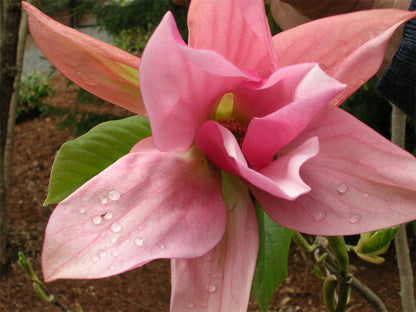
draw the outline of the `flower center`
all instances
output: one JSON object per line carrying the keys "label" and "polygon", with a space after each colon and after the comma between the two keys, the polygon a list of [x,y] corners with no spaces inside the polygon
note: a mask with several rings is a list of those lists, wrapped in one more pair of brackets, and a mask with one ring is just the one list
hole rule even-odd
{"label": "flower center", "polygon": [[242,144],[245,134],[247,130],[247,126],[243,125],[238,121],[232,118],[229,118],[225,117],[218,120],[219,125],[220,124],[231,131],[236,138],[240,145]]}

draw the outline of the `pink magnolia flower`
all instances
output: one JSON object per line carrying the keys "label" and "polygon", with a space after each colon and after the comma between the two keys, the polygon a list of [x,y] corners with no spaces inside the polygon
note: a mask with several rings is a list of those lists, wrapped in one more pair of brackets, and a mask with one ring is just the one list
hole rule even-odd
{"label": "pink magnolia flower", "polygon": [[[43,270],[46,281],[61,278],[99,278],[118,274],[159,258],[172,258],[172,309],[179,311],[191,308],[213,311],[244,311],[247,307],[258,248],[258,229],[251,193],[271,217],[280,224],[301,232],[322,235],[342,235],[359,233],[399,224],[416,218],[416,162],[414,157],[391,143],[336,106],[373,75],[381,64],[386,43],[396,28],[415,14],[403,11],[387,10],[355,13],[319,20],[271,37],[262,1],[242,0],[192,0],[188,15],[189,45],[182,41],[171,14],[167,13],[149,41],[141,60],[115,48],[54,22],[26,3],[32,35],[51,62],[74,82],[103,98],[137,113],[148,115],[153,136],[138,142],[128,154],[87,182],[56,207],[47,226],[43,252]],[[140,95],[136,74],[139,67]]]}

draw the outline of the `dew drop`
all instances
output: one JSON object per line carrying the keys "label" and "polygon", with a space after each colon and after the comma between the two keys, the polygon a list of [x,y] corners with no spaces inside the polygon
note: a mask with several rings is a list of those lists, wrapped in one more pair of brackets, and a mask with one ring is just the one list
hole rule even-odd
{"label": "dew drop", "polygon": [[98,253],[98,255],[102,258],[104,258],[106,255],[108,253],[104,250],[100,250]]}
{"label": "dew drop", "polygon": [[84,208],[79,208],[78,211],[80,214],[84,214],[86,211],[86,209]]}
{"label": "dew drop", "polygon": [[314,217],[314,219],[316,222],[320,222],[324,220],[327,214],[325,211],[320,211],[322,212],[318,212]]}
{"label": "dew drop", "polygon": [[165,247],[163,243],[159,242],[157,243],[157,247],[161,248],[159,249],[164,249]]}
{"label": "dew drop", "polygon": [[349,223],[354,224],[358,223],[361,219],[361,216],[357,214],[352,214],[349,218],[349,220],[348,218]]}
{"label": "dew drop", "polygon": [[98,262],[99,261],[99,257],[96,255],[94,255],[92,259],[94,263],[95,262]]}
{"label": "dew drop", "polygon": [[119,256],[119,254],[120,254],[118,250],[113,250],[111,253],[112,256],[115,257]]}
{"label": "dew drop", "polygon": [[215,285],[211,284],[209,285],[207,285],[206,289],[208,293],[214,293],[216,290],[217,289]]}
{"label": "dew drop", "polygon": [[122,228],[120,224],[118,223],[113,223],[110,227],[111,231],[115,233],[120,232]]}
{"label": "dew drop", "polygon": [[109,269],[112,271],[115,269],[114,266],[110,266]]}
{"label": "dew drop", "polygon": [[368,193],[364,193],[363,196],[364,198],[368,198],[369,196],[369,194]]}
{"label": "dew drop", "polygon": [[135,245],[138,246],[138,247],[143,245],[144,241],[142,238],[136,238],[134,241]]}
{"label": "dew drop", "polygon": [[101,216],[95,216],[92,220],[93,224],[94,224],[98,225],[102,223],[103,219]]}
{"label": "dew drop", "polygon": [[108,220],[112,218],[113,217],[113,213],[109,212],[108,212],[104,214],[103,217],[103,218]]}
{"label": "dew drop", "polygon": [[186,306],[190,309],[194,308],[194,303],[190,301],[189,300],[186,304]]}
{"label": "dew drop", "polygon": [[108,193],[108,198],[113,201],[115,201],[119,200],[121,196],[119,192],[115,190],[113,190]]}
{"label": "dew drop", "polygon": [[347,187],[349,186],[343,183],[342,183],[338,185],[337,188],[337,192],[340,194],[345,194],[347,192],[349,188]]}
{"label": "dew drop", "polygon": [[116,243],[117,239],[114,235],[112,238],[111,236],[110,242],[112,243]]}
{"label": "dew drop", "polygon": [[106,204],[108,201],[107,197],[103,196],[100,196],[99,199],[102,204]]}

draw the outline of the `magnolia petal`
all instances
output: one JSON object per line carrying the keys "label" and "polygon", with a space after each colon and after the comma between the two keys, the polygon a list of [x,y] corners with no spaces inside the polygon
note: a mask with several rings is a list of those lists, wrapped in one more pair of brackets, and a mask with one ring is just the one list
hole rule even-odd
{"label": "magnolia petal", "polygon": [[212,51],[198,50],[187,47],[178,33],[175,22],[171,13],[167,13],[150,39],[143,54],[140,72],[140,80],[146,107],[149,117],[156,148],[166,151],[175,150],[185,151],[192,145],[195,134],[200,125],[206,120],[214,117],[216,107],[221,97],[232,85],[251,78],[220,55]]}
{"label": "magnolia petal", "polygon": [[44,277],[46,281],[62,278],[100,278],[119,274],[157,258],[191,258],[201,256],[214,247],[222,238],[227,222],[226,210],[221,195],[221,177],[218,171],[211,167],[200,152],[195,148],[185,153],[165,153],[146,147],[146,152],[131,153],[125,156],[93,178],[57,206],[52,215],[47,226],[42,257]]}
{"label": "magnolia petal", "polygon": [[275,111],[292,102],[300,96],[305,96],[305,94],[301,94],[297,88],[301,83],[305,77],[316,65],[316,63],[304,63],[284,67],[277,70],[260,85],[247,84],[243,83],[232,88],[232,92],[234,97],[232,117],[247,124],[254,117],[262,117]]}
{"label": "magnolia petal", "polygon": [[139,58],[101,41],[63,25],[50,18],[34,7],[26,2],[21,2],[28,15],[28,22],[31,33],[38,47],[50,62],[69,79],[82,88],[105,100],[138,114],[145,115],[143,103],[140,92],[138,78]]}
{"label": "magnolia petal", "polygon": [[379,10],[362,11],[325,18],[310,22],[280,33],[273,37],[273,41],[280,67],[298,63],[311,62],[318,62],[327,74],[347,85],[346,89],[336,97],[332,104],[340,104],[376,73],[382,63],[387,43],[394,32],[399,26],[416,15],[416,13],[390,9],[383,9]]}
{"label": "magnolia petal", "polygon": [[317,156],[306,162],[301,171],[302,179],[311,187],[311,191],[293,201],[287,201],[272,196],[261,190],[251,189],[262,207],[276,222],[294,230],[315,235],[351,235],[389,227],[416,219],[416,161],[415,157],[401,149],[347,113],[335,107],[329,107],[328,110],[318,116],[296,141],[300,142],[314,135],[319,138],[320,150]]}
{"label": "magnolia petal", "polygon": [[213,50],[222,55],[228,60],[240,68],[246,71],[255,71],[263,78],[268,77],[277,67],[277,63],[271,40],[271,34],[264,8],[264,2],[260,0],[233,0],[229,1],[215,0],[193,0],[190,6],[188,16],[189,38],[189,44],[192,48]]}
{"label": "magnolia petal", "polygon": [[[242,145],[242,149],[245,156],[250,165],[255,168],[262,168],[267,165],[275,154],[283,147],[296,138],[316,115],[320,111],[327,106],[330,102],[345,86],[341,84],[327,75],[316,65],[295,85],[288,85],[284,79],[281,84],[277,84],[275,89],[276,95],[283,89],[293,89],[292,94],[293,102],[270,114],[259,118],[253,118],[250,122]],[[263,98],[258,98],[256,102],[261,102]]]}
{"label": "magnolia petal", "polygon": [[198,311],[246,311],[250,295],[251,285],[256,263],[258,248],[258,231],[255,211],[246,187],[237,178],[226,175],[224,181],[224,198],[227,203],[228,217],[227,230],[221,242],[213,249],[204,256],[193,259],[175,259],[171,260],[172,280],[171,311],[185,311],[189,310]]}
{"label": "magnolia petal", "polygon": [[248,167],[237,141],[230,131],[213,121],[208,121],[201,126],[196,138],[196,143],[199,149],[204,152],[214,165],[223,170],[234,175],[242,178],[252,184],[256,187],[275,196],[291,200],[310,191],[310,187],[304,183],[299,174],[300,167],[308,160],[316,155],[319,150],[319,144],[317,138],[312,138],[306,141],[298,147],[285,154],[280,155],[277,159],[259,171],[256,171]]}

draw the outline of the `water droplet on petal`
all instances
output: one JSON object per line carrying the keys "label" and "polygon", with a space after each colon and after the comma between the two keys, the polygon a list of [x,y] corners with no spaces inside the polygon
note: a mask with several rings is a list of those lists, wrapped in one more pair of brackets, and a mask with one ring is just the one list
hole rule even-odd
{"label": "water droplet on petal", "polygon": [[211,284],[209,285],[207,285],[206,289],[208,293],[214,293],[216,290],[217,289],[215,285]]}
{"label": "water droplet on petal", "polygon": [[111,231],[115,233],[120,232],[122,228],[120,224],[118,223],[113,223],[110,227]]}
{"label": "water droplet on petal", "polygon": [[115,201],[119,200],[121,196],[119,192],[115,190],[113,190],[108,193],[108,198],[113,201]]}
{"label": "water droplet on petal", "polygon": [[103,218],[108,220],[112,218],[113,217],[113,213],[109,212],[107,212],[103,217]]}
{"label": "water droplet on petal", "polygon": [[117,239],[117,237],[113,236],[112,238],[111,236],[110,242],[112,243],[116,243]]}
{"label": "water droplet on petal", "polygon": [[95,262],[98,262],[99,261],[99,257],[96,255],[94,255],[92,259],[94,263]]}
{"label": "water droplet on petal", "polygon": [[84,214],[86,211],[86,209],[84,208],[80,208],[78,209],[79,213]]}
{"label": "water droplet on petal", "polygon": [[100,250],[98,253],[98,255],[102,258],[104,258],[106,255],[108,253],[104,250]]}
{"label": "water droplet on petal", "polygon": [[190,309],[194,308],[194,303],[189,301],[186,303],[186,306]]}
{"label": "water droplet on petal", "polygon": [[327,214],[325,211],[320,211],[322,212],[318,212],[314,217],[314,220],[318,222],[320,222],[324,220]]}
{"label": "water droplet on petal", "polygon": [[110,266],[109,269],[112,271],[115,269],[114,266]]}
{"label": "water droplet on petal", "polygon": [[104,219],[100,216],[95,216],[92,220],[93,223],[97,225],[101,224],[103,220]]}
{"label": "water droplet on petal", "polygon": [[354,224],[358,223],[361,219],[361,216],[357,214],[352,214],[349,218],[349,220],[348,218],[349,223]]}
{"label": "water droplet on petal", "polygon": [[108,201],[108,199],[104,196],[100,196],[99,199],[102,204],[106,204]]}
{"label": "water droplet on petal", "polygon": [[368,198],[369,196],[369,194],[368,193],[364,193],[363,196],[364,198]]}
{"label": "water droplet on petal", "polygon": [[118,250],[113,250],[111,253],[112,256],[115,257],[119,256],[119,254],[120,254]]}
{"label": "water droplet on petal", "polygon": [[159,249],[164,249],[165,247],[163,243],[159,242],[157,243],[157,247],[161,248]]}
{"label": "water droplet on petal", "polygon": [[134,241],[135,245],[138,246],[142,246],[144,242],[145,241],[141,238],[136,238]]}
{"label": "water droplet on petal", "polygon": [[347,185],[343,183],[342,183],[338,185],[337,188],[337,192],[340,194],[345,194],[348,190],[349,189],[348,185]]}

